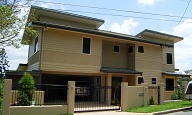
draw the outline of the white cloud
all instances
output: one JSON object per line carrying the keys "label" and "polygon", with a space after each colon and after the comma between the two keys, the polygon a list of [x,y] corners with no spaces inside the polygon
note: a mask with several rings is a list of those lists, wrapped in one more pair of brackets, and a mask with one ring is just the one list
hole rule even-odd
{"label": "white cloud", "polygon": [[115,32],[127,34],[133,34],[134,32],[134,28],[138,26],[140,24],[132,19],[127,20],[129,19],[125,19],[121,24],[117,23],[113,23],[110,27],[109,30]]}
{"label": "white cloud", "polygon": [[185,21],[177,26],[173,33],[173,35],[176,35],[184,37],[184,40],[181,41],[175,44],[175,56],[176,68],[178,68],[181,70],[179,71],[189,70],[187,69],[192,69],[192,44],[191,46],[192,42],[192,23],[186,23],[188,22],[192,22],[192,19],[186,19]]}
{"label": "white cloud", "polygon": [[143,5],[143,6],[147,5],[151,5],[156,4],[154,3],[162,0],[137,0],[139,4]]}
{"label": "white cloud", "polygon": [[28,46],[20,46],[22,47],[17,49],[17,48],[10,47],[6,47],[5,49],[8,57],[7,59],[9,62],[10,67],[9,70],[16,70],[19,64],[19,63],[23,63],[26,64],[27,62],[28,56],[28,52],[27,54],[28,50]]}

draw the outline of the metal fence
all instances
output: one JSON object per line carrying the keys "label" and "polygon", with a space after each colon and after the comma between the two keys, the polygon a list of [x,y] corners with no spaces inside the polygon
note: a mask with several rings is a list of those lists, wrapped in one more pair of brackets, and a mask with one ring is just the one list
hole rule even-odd
{"label": "metal fence", "polygon": [[[31,85],[20,86],[17,84],[12,86],[11,103],[11,105],[20,105],[19,100],[21,98],[25,98],[24,95],[28,95],[29,93],[33,93],[33,96],[28,98],[31,102],[29,103],[32,105],[66,105],[67,103],[67,93],[68,85],[62,85],[48,84],[34,85],[34,90],[30,90],[27,88],[33,86]],[[22,94],[22,93],[18,90],[22,88],[25,93]]]}
{"label": "metal fence", "polygon": [[119,110],[120,108],[120,100],[121,94],[120,89],[121,89],[120,87],[102,86],[82,86],[80,87],[76,87],[75,102],[75,112],[89,111],[93,111],[110,110]]}

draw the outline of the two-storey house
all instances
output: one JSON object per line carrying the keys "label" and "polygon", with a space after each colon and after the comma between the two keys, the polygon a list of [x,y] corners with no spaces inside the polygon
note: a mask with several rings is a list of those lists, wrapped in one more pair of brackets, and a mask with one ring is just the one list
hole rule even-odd
{"label": "two-storey house", "polygon": [[29,26],[31,26],[38,31],[38,35],[36,37],[32,38],[27,35],[23,35],[23,40],[29,40],[28,63],[26,64],[20,64],[17,71],[7,71],[7,78],[12,78],[14,82],[17,82],[24,71],[30,71],[34,77],[36,84],[67,84],[67,81],[71,80],[80,81],[85,81],[85,85],[111,86],[113,81],[118,80],[123,82],[127,82],[131,86],[137,86],[144,82],[150,85],[155,85],[161,83],[165,83],[167,94],[172,94],[174,90],[174,86],[177,86],[177,77],[188,75],[179,74],[175,73],[174,50],[174,43],[181,41],[184,38],[149,30],[145,30],[135,36],[134,36],[97,29],[104,23],[104,20],[55,10],[36,6],[31,6],[31,11],[33,11],[38,18],[37,20],[31,22]]}

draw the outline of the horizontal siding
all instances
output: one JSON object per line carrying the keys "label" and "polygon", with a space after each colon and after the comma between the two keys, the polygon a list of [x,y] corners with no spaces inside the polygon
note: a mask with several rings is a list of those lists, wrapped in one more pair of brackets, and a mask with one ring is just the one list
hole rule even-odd
{"label": "horizontal siding", "polygon": [[[175,70],[174,57],[174,48],[171,48],[163,47],[162,53],[163,55],[163,71],[169,71],[174,72]],[[173,55],[172,54],[173,60],[173,64],[167,64],[167,60],[166,53],[172,53]]]}
{"label": "horizontal siding", "polygon": [[66,20],[62,19],[64,20],[49,17],[41,16],[40,19],[41,22],[45,22],[55,24],[68,26],[75,27],[83,28],[88,29],[96,29],[96,26],[92,25],[89,25],[84,23],[80,23],[72,21]]}
{"label": "horizontal siding", "polygon": [[[102,51],[103,49],[102,56],[102,66],[105,67],[123,68],[127,68],[127,51],[128,47],[127,44],[123,43],[120,43],[108,41],[103,41],[103,46],[101,47],[103,47]],[[114,45],[119,45],[120,47],[120,53],[113,53],[113,49]]]}
{"label": "horizontal siding", "polygon": [[35,63],[31,65],[28,66],[27,71],[38,70],[39,70],[39,62]]}
{"label": "horizontal siding", "polygon": [[59,72],[57,71],[62,72],[71,72],[86,73],[94,73],[92,72],[96,73],[99,73],[100,71],[100,66],[83,65],[75,64],[69,64],[61,63],[57,63],[43,62],[43,66],[42,67],[44,71],[55,71]]}
{"label": "horizontal siding", "polygon": [[[101,63],[101,55],[102,41],[101,39],[94,36],[64,31],[54,30],[55,29],[50,29],[45,31],[43,44],[42,61],[42,70],[51,71],[70,72],[82,72],[82,73],[86,72],[90,72],[97,73],[100,71]],[[85,55],[87,54],[82,54],[82,39],[83,37],[87,37],[91,38],[91,54]]]}

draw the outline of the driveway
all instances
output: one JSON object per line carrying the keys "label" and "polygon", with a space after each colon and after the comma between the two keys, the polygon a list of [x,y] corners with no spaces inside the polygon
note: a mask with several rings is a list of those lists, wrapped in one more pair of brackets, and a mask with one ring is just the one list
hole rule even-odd
{"label": "driveway", "polygon": [[101,111],[97,112],[86,112],[78,113],[74,113],[74,115],[154,115],[151,113],[132,113],[128,112],[114,111]]}

